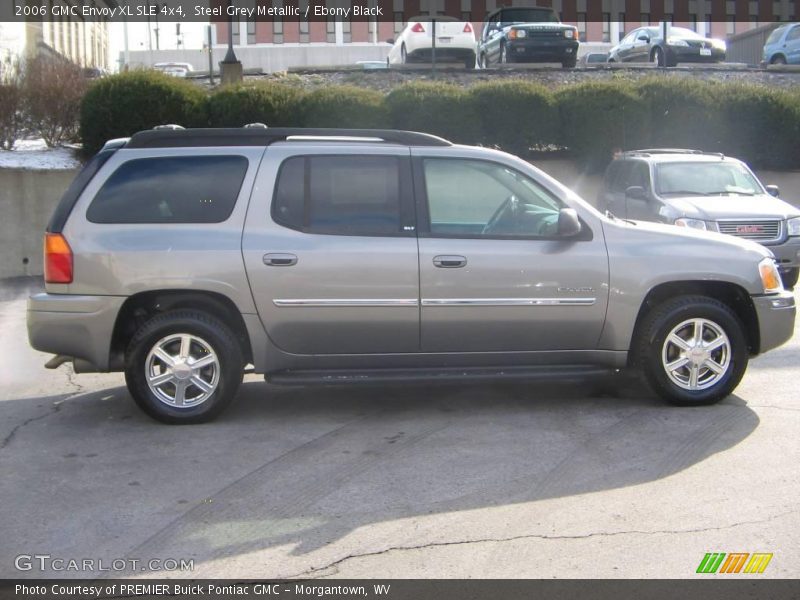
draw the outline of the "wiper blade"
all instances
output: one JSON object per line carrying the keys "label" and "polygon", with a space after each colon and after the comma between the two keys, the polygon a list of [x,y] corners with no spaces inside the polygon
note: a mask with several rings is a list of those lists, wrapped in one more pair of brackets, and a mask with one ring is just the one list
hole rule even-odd
{"label": "wiper blade", "polygon": [[610,210],[606,210],[605,215],[606,217],[616,221],[622,221],[628,223],[632,225],[636,225],[636,222],[631,220],[618,217],[611,212]]}
{"label": "wiper blade", "polygon": [[755,194],[754,192],[750,192],[733,190],[726,190],[720,191],[711,192],[705,195],[729,195],[733,194],[745,196],[754,196]]}
{"label": "wiper blade", "polygon": [[696,195],[703,196],[714,195],[717,193],[707,193],[694,190],[676,190],[672,191],[659,192],[662,196],[667,195],[685,195],[698,196]]}

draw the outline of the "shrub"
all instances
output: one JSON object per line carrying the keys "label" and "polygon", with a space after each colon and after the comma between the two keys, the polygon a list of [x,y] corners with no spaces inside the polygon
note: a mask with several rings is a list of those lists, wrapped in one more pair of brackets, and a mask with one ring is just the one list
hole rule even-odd
{"label": "shrub", "polygon": [[561,144],[570,149],[575,156],[585,162],[590,169],[602,169],[611,159],[615,149],[629,149],[641,147],[646,138],[646,107],[641,97],[626,82],[610,83],[589,83],[572,85],[561,89],[555,95],[560,117]]}
{"label": "shrub", "polygon": [[468,92],[474,110],[480,120],[480,141],[486,145],[496,145],[506,151],[519,154],[525,154],[533,147],[540,148],[552,144],[556,141],[557,127],[557,112],[551,93],[541,85],[520,81],[508,81],[475,85]]}
{"label": "shrub", "polygon": [[722,132],[726,129],[726,124],[719,111],[720,105],[719,83],[671,78],[649,78],[636,83],[636,89],[646,104],[647,114],[646,134],[648,138],[645,143],[651,147],[669,147],[699,149],[709,151],[720,151],[722,142]]}
{"label": "shrub", "polygon": [[418,131],[441,136],[452,141],[467,143],[478,143],[480,136],[479,116],[475,111],[465,91],[453,85],[428,82],[414,82],[397,87],[387,95],[386,101],[390,114],[393,128]]}
{"label": "shrub", "polygon": [[210,124],[215,127],[240,127],[249,123],[261,122],[271,127],[298,126],[302,124],[302,110],[301,101],[304,94],[301,89],[275,83],[265,84],[245,84],[233,86],[225,86],[211,95],[208,101],[208,108]]}
{"label": "shrub", "polygon": [[728,125],[722,132],[720,151],[744,160],[754,167],[787,168],[797,168],[800,149],[800,97],[789,92],[750,84],[724,84],[719,98],[721,116]]}
{"label": "shrub", "polygon": [[305,127],[372,128],[385,128],[390,126],[389,114],[382,93],[352,86],[332,86],[317,89],[306,95],[303,101],[303,119]]}
{"label": "shrub", "polygon": [[42,137],[47,145],[51,147],[66,141],[72,141],[77,138],[78,128],[78,117],[81,101],[86,91],[87,84],[80,67],[63,59],[43,55],[28,59],[25,63],[23,71],[23,90],[25,109],[32,128]]}
{"label": "shrub", "polygon": [[81,106],[81,125],[80,130],[85,153],[90,154],[97,152],[107,140],[119,137],[127,137],[139,131],[149,129],[162,124],[177,124],[187,127],[201,127],[207,125],[206,94],[193,83],[153,71],[137,70],[97,80],[89,87]]}
{"label": "shrub", "polygon": [[8,60],[0,64],[0,149],[11,150],[21,132],[23,125],[22,103],[23,93],[19,66],[17,62]]}

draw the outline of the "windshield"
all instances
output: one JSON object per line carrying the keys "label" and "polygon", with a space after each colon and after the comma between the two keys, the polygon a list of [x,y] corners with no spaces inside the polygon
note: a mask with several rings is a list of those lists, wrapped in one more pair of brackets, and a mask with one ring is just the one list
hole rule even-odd
{"label": "windshield", "polygon": [[503,24],[545,22],[558,23],[559,21],[555,13],[549,9],[508,9],[503,11],[502,16],[502,20]]}
{"label": "windshield", "polygon": [[779,27],[773,31],[767,39],[766,44],[771,44],[777,42],[785,30],[785,27]]}
{"label": "windshield", "polygon": [[692,39],[705,39],[703,36],[692,30],[678,27],[670,27],[670,35],[676,37]]}
{"label": "windshield", "polygon": [[762,187],[752,174],[743,165],[733,162],[694,162],[690,163],[669,163],[658,165],[656,169],[656,190],[659,195],[753,195],[763,193]]}

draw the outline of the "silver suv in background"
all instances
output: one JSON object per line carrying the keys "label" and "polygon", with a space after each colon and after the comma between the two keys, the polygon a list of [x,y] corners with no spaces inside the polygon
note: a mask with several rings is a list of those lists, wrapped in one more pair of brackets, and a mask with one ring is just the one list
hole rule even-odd
{"label": "silver suv in background", "polygon": [[426,134],[378,130],[243,129],[153,130],[111,142],[87,164],[60,202],[45,235],[46,291],[28,300],[28,332],[33,348],[54,354],[50,368],[71,360],[76,371],[123,371],[133,399],[151,416],[167,423],[194,423],[214,418],[233,400],[247,365],[273,383],[290,384],[465,380],[503,378],[569,378],[631,367],[642,371],[655,391],[671,402],[684,405],[712,404],[730,394],[743,376],[749,358],[784,343],[793,334],[795,298],[783,290],[772,253],[752,241],[658,224],[633,223],[604,216],[554,179],[514,156],[488,149],[456,145]]}
{"label": "silver suv in background", "polygon": [[785,287],[792,288],[797,283],[800,264],[800,209],[778,198],[780,191],[776,185],[764,186],[743,162],[721,154],[679,149],[650,149],[626,152],[614,160],[608,168],[598,202],[599,207],[623,218],[662,222],[700,230],[717,232],[755,241],[769,248],[775,255]]}

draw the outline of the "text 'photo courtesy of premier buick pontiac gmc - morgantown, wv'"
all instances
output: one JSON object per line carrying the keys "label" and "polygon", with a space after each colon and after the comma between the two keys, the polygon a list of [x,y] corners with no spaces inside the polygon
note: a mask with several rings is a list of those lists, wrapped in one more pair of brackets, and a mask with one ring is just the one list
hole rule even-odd
{"label": "text 'photo courtesy of premier buick pontiac gmc - morgantown, wv'", "polygon": [[122,371],[136,404],[152,417],[171,424],[212,420],[234,399],[246,368],[277,384],[436,381],[504,378],[570,378],[629,368],[641,371],[654,391],[672,403],[691,406],[716,402],[732,392],[744,374],[749,358],[781,345],[793,334],[795,297],[784,290],[773,254],[761,244],[737,237],[655,223],[629,221],[602,214],[563,185],[525,161],[497,150],[457,145],[427,134],[388,130],[243,129],[151,130],[108,143],[83,169],[58,205],[45,234],[45,291],[28,299],[28,334],[33,348],[54,354],[50,368],[72,360],[75,371]]}

